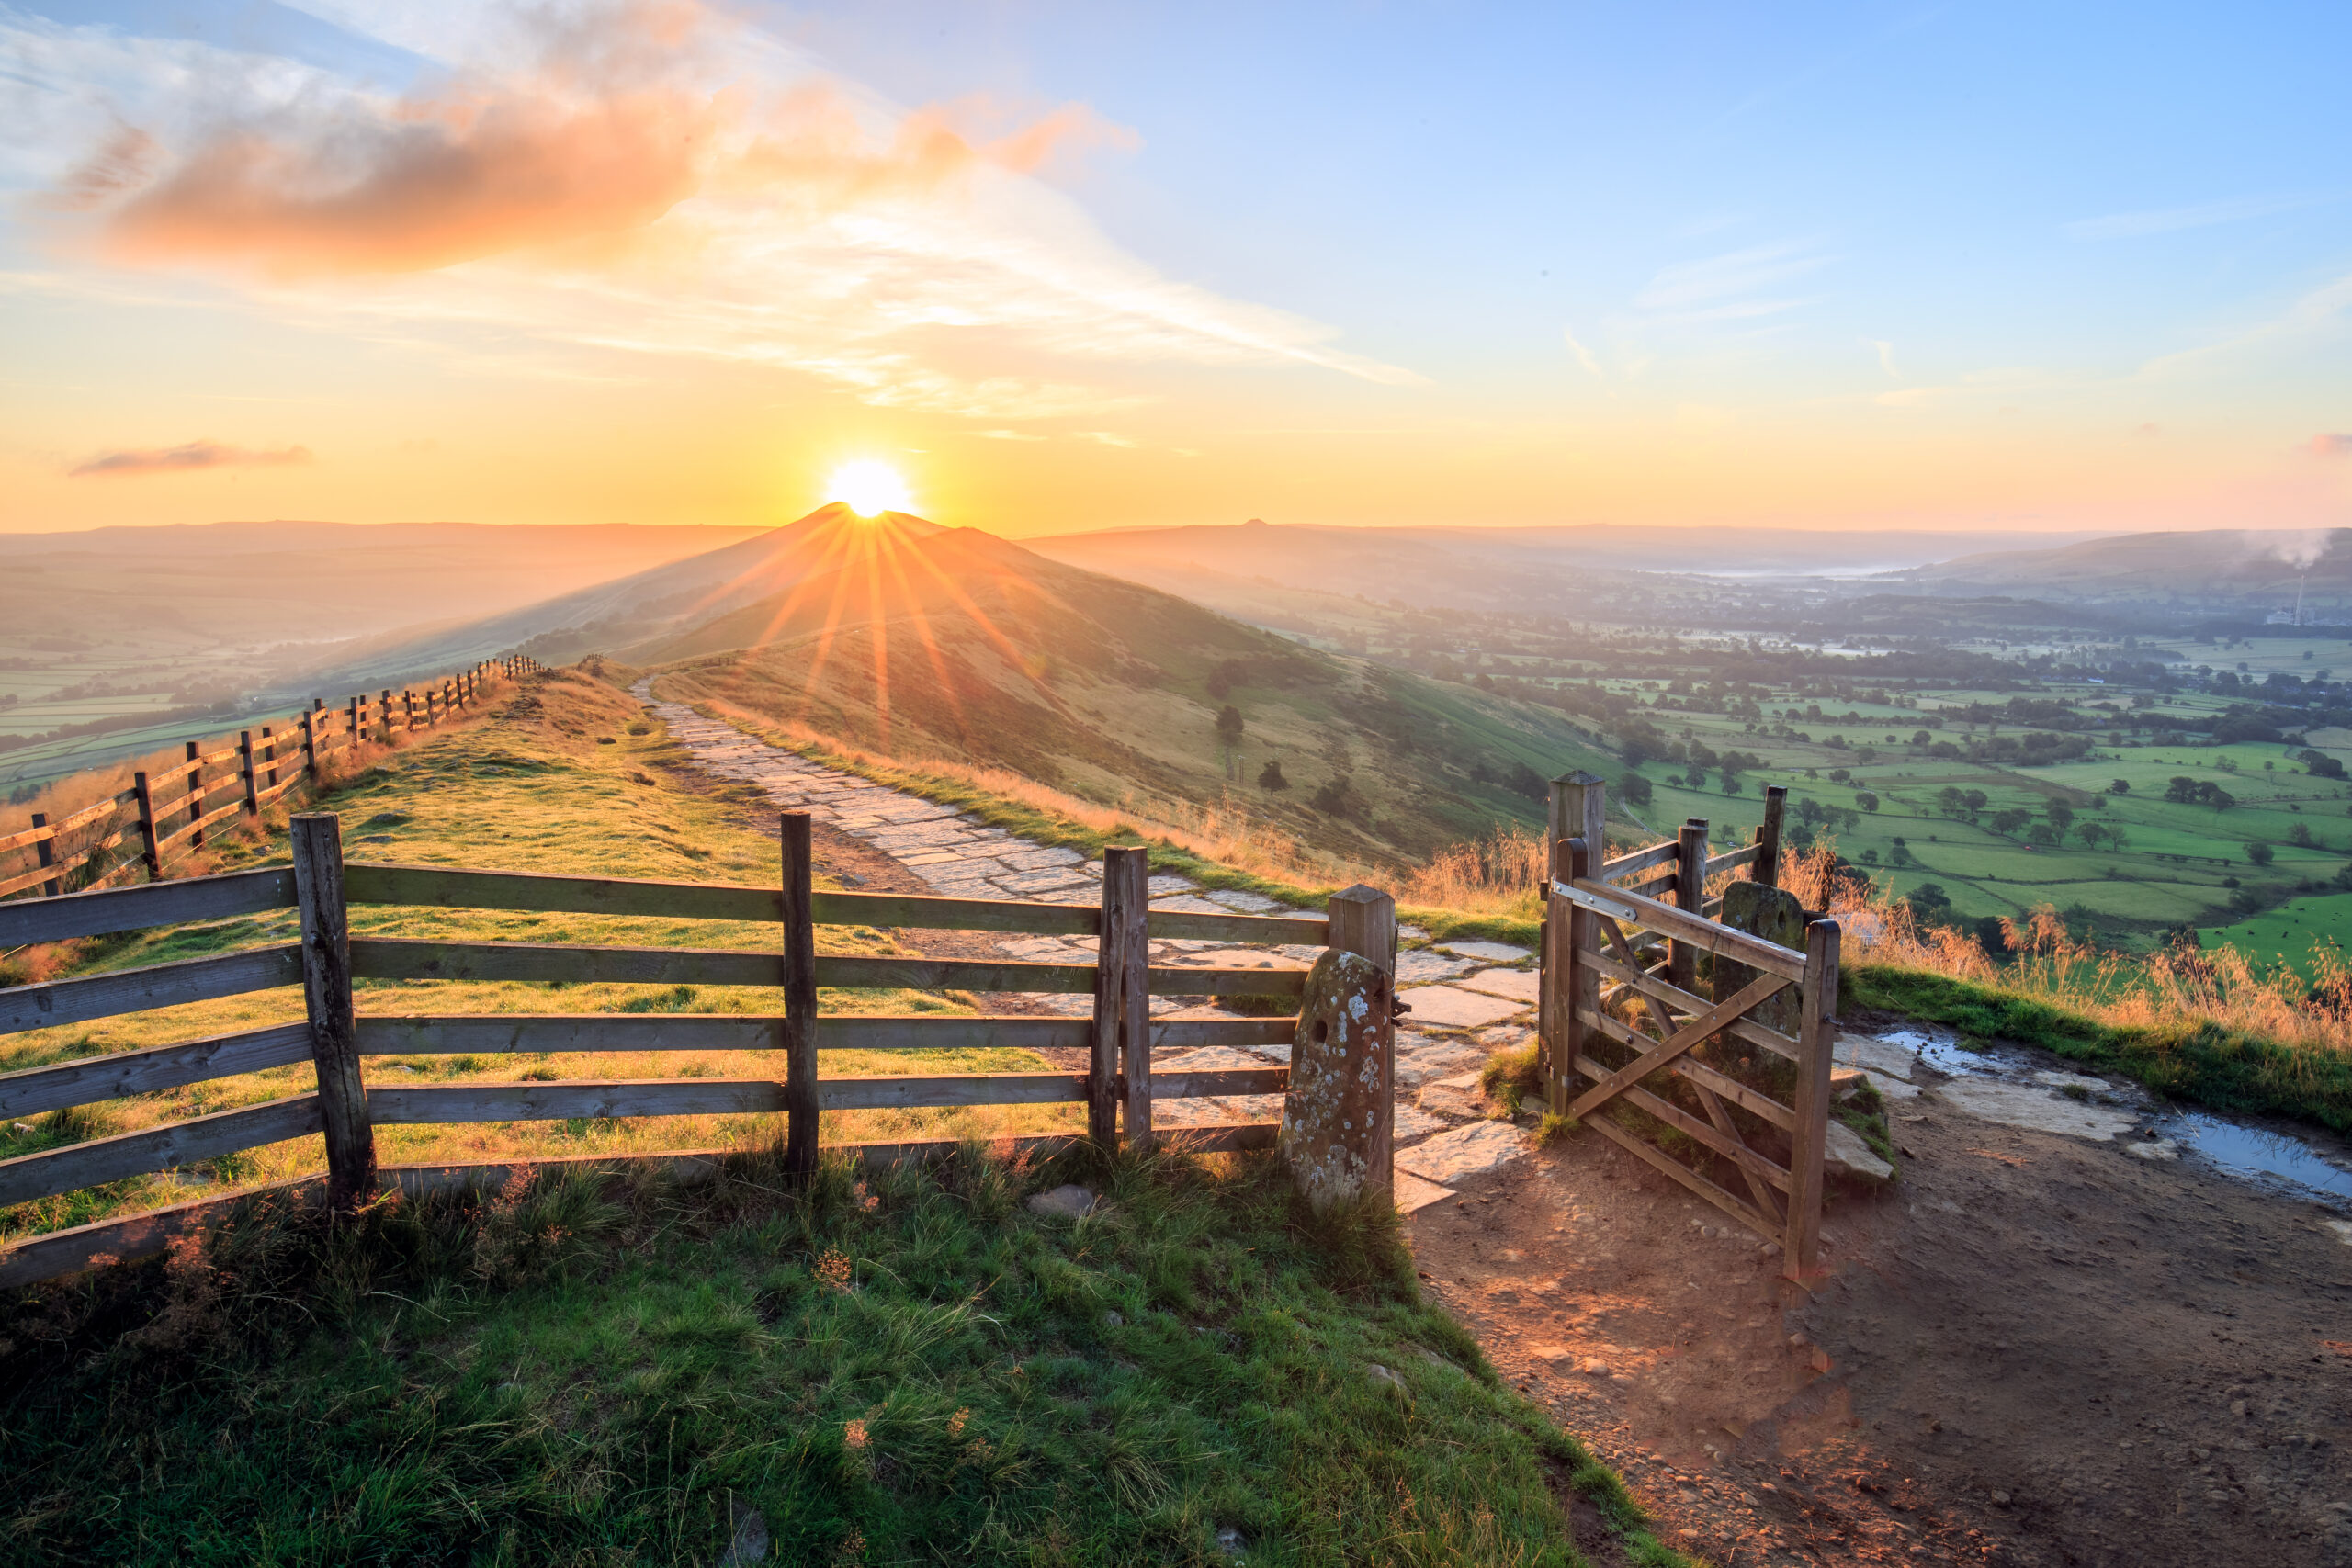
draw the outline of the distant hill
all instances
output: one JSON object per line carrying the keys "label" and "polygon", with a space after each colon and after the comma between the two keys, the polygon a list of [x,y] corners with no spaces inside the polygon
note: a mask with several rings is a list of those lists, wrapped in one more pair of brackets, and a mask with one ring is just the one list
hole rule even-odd
{"label": "distant hill", "polygon": [[[1363,862],[1413,858],[1505,820],[1541,821],[1538,781],[1571,768],[1615,764],[1556,712],[1315,650],[1166,593],[1061,563],[977,529],[938,530],[911,518],[862,525],[865,548],[838,539],[842,522],[813,518],[797,557],[831,554],[831,563],[764,597],[697,619],[669,635],[607,649],[629,664],[665,666],[662,690],[681,700],[718,699],[770,719],[882,754],[998,766],[1106,805],[1173,801],[1216,810],[1229,798],[1302,840]],[[1229,779],[1216,716],[1227,705],[1238,711],[1238,779]],[[1275,792],[1255,783],[1271,761],[1291,786]]]}
{"label": "distant hill", "polygon": [[1942,594],[2028,592],[2043,599],[2120,605],[2158,604],[2257,619],[2274,610],[2291,609],[2301,587],[2306,615],[2322,614],[2330,621],[2352,620],[2352,529],[2292,531],[2217,530],[2115,536],[2051,548],[1976,554],[1906,570],[1900,579]]}
{"label": "distant hill", "polygon": [[1104,531],[1023,540],[1040,555],[1173,592],[1265,624],[1283,625],[1285,602],[1295,594],[1354,596],[1430,609],[1552,610],[1600,590],[1638,590],[1636,572],[1702,572],[1745,576],[1867,576],[1992,547],[2017,536],[1991,533],[1802,530],[1765,528],[1617,526],[1355,528],[1253,523]]}

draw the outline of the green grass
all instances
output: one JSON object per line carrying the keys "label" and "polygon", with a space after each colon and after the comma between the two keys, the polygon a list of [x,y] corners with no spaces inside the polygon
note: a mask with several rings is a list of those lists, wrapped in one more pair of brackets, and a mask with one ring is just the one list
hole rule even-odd
{"label": "green grass", "polygon": [[[0,1537],[28,1557],[126,1563],[711,1563],[728,1546],[737,1509],[761,1514],[777,1562],[1225,1563],[1218,1531],[1239,1530],[1250,1564],[1580,1564],[1562,1522],[1570,1490],[1595,1503],[1625,1561],[1662,1568],[1687,1561],[1658,1542],[1613,1476],[1498,1380],[1468,1335],[1423,1298],[1385,1209],[1309,1222],[1270,1158],[1157,1158],[1026,1170],[969,1148],[933,1174],[903,1168],[862,1179],[840,1162],[790,1195],[772,1154],[738,1156],[718,1179],[692,1188],[573,1169],[487,1201],[442,1198],[380,1206],[356,1223],[255,1212],[201,1253],[69,1280],[0,1314]],[[1028,1213],[1023,1192],[1075,1175],[1102,1181],[1106,1206],[1077,1222]]]}
{"label": "green grass", "polygon": [[2157,1028],[2110,1026],[2035,998],[1945,975],[1862,963],[1841,967],[1839,1006],[1883,1009],[1952,1027],[1969,1040],[2011,1040],[2037,1046],[2098,1069],[2130,1077],[2163,1095],[2222,1111],[2275,1115],[2318,1123],[2339,1133],[2352,1132],[2352,1053],[2302,1049],[2190,1018]]}

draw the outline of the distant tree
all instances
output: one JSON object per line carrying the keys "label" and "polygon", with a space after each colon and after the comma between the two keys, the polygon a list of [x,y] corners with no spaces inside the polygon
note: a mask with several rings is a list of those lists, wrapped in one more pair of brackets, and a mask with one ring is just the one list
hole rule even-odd
{"label": "distant tree", "polygon": [[2006,929],[2000,918],[1996,916],[1984,916],[1975,922],[1973,933],[1978,943],[1988,955],[1996,960],[2007,955],[2013,950]]}
{"label": "distant tree", "polygon": [[1741,793],[1743,788],[1742,782],[1736,773],[1727,769],[1722,773],[1721,781],[1723,792],[1727,795],[1736,795]]}
{"label": "distant tree", "polygon": [[2179,804],[2192,804],[2198,799],[2199,783],[2194,778],[2185,775],[2175,775],[2168,781],[2164,798],[2169,803]]}
{"label": "distant tree", "polygon": [[1514,794],[1539,803],[1544,802],[1548,796],[1548,787],[1542,776],[1524,761],[1518,761],[1513,763],[1505,781],[1507,787]]}
{"label": "distant tree", "polygon": [[1221,708],[1216,718],[1216,729],[1221,739],[1229,744],[1238,743],[1244,737],[1244,719],[1238,707],[1228,705]]}
{"label": "distant tree", "polygon": [[2309,827],[2303,824],[2297,824],[2290,829],[2290,841],[2300,848],[2315,848],[2315,840]]}
{"label": "distant tree", "polygon": [[2025,809],[2013,807],[1993,813],[1984,823],[1992,831],[2004,836],[2014,836],[2030,821],[2030,813]]}
{"label": "distant tree", "polygon": [[1855,796],[1856,804],[1865,812],[1874,814],[1880,810],[1882,802],[1878,795],[1870,791],[1858,791]]}
{"label": "distant tree", "polygon": [[1278,760],[1269,759],[1257,780],[1259,787],[1273,792],[1286,791],[1290,786]]}
{"label": "distant tree", "polygon": [[2273,848],[2267,843],[2256,841],[2246,845],[2245,851],[2248,861],[2257,866],[2268,866],[2276,856]]}
{"label": "distant tree", "polygon": [[1654,799],[1654,786],[1646,777],[1637,773],[1628,772],[1621,776],[1619,786],[1620,795],[1628,804],[1638,807],[1647,807]]}
{"label": "distant tree", "polygon": [[1338,774],[1319,786],[1309,799],[1309,805],[1317,811],[1329,816],[1342,817],[1348,815],[1358,800],[1351,782],[1346,774]]}
{"label": "distant tree", "polygon": [[2062,838],[2072,827],[2075,815],[2071,806],[2063,801],[2052,801],[2047,808],[2047,818],[2058,835]]}
{"label": "distant tree", "polygon": [[2094,822],[2084,822],[2074,828],[2075,835],[2088,848],[2095,850],[2110,830],[2103,825]]}
{"label": "distant tree", "polygon": [[1906,896],[1906,900],[1916,915],[1924,919],[1938,915],[1948,913],[1951,908],[1951,899],[1947,892],[1935,883],[1928,881]]}
{"label": "distant tree", "polygon": [[1929,730],[1923,728],[1916,731],[1910,740],[1910,744],[1916,747],[1927,747],[1932,742],[1933,737]]}

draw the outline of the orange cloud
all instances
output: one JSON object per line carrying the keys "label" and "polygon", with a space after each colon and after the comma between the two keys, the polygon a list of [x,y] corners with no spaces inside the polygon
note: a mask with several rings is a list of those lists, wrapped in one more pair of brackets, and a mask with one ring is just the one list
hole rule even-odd
{"label": "orange cloud", "polygon": [[69,469],[69,477],[128,477],[230,467],[276,467],[309,463],[313,457],[308,448],[297,446],[275,450],[255,451],[203,440],[171,448],[115,450],[98,455]]}
{"label": "orange cloud", "polygon": [[708,12],[695,5],[629,5],[603,16],[598,26],[547,34],[535,67],[503,78],[462,77],[433,95],[387,101],[354,95],[326,112],[256,111],[174,155],[145,130],[125,125],[42,201],[52,212],[93,214],[102,254],[131,265],[226,265],[279,277],[428,271],[475,259],[639,231],[704,191],[793,198],[827,207],[933,192],[986,163],[1027,172],[1062,148],[1135,140],[1081,105],[1068,105],[990,141],[958,128],[997,115],[980,99],[915,110],[878,138],[845,96],[827,84],[804,85],[763,106],[743,86],[726,86]]}

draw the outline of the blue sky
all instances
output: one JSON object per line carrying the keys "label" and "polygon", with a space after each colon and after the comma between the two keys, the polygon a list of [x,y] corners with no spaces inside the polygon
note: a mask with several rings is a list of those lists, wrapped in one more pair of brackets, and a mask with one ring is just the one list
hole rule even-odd
{"label": "blue sky", "polygon": [[[221,122],[255,123],[255,57],[280,56],[379,97],[544,71],[513,42],[362,0],[211,6],[159,2],[5,14],[51,45],[15,78],[16,112],[67,132],[10,165],[20,213],[7,232],[15,312],[134,297],[138,343],[107,375],[183,350],[216,367],[224,316],[278,341],[268,396],[379,380],[385,422],[502,374],[544,380],[545,420],[502,414],[503,460],[476,429],[417,434],[450,459],[360,460],[348,412],[230,440],[207,414],[130,394],[137,430],[39,417],[16,451],[33,499],[0,526],[59,526],[219,504],[224,483],[352,511],[352,497],[540,521],[577,514],[577,490],[489,473],[550,464],[556,411],[619,415],[632,394],[665,407],[786,409],[802,467],[863,449],[903,454],[918,491],[1017,531],[1266,511],[1314,521],[1966,523],[1996,526],[2320,525],[2347,522],[2347,462],[2326,438],[2352,429],[2352,128],[2342,83],[2352,7],[1132,6],[766,6],[711,15],[730,40],[677,78],[699,93],[831,83],[876,126],[936,110],[978,149],[1077,106],[1085,118],[1042,159],[988,165],[985,191],[932,192],[928,238],[889,242],[897,288],[935,291],[909,311],[886,289],[826,312],[826,270],[865,277],[845,219],[822,256],[761,284],[804,300],[794,340],[753,372],[689,324],[673,341],[583,323],[503,250],[451,254],[425,290],[413,276],[264,276],[277,262],[212,239],[180,252],[22,216],[88,156],[101,96],[123,123],[164,125],[158,158],[193,161]],[[673,443],[646,433],[643,463],[708,477],[661,520],[731,520],[744,506],[798,502],[751,423],[741,453],[714,450],[707,419]],[[59,479],[93,451],[175,447],[175,438],[306,459],[101,486]],[[55,39],[202,39],[220,58],[167,78],[53,46]],[[995,236],[1033,250],[1019,290],[975,276],[957,309],[958,247],[989,254]],[[686,269],[667,287],[736,299],[744,275]],[[60,341],[10,383],[32,396],[73,353]],[[569,7],[623,39],[643,17]],[[658,28],[627,51],[668,70]],[[600,487],[643,511],[647,484]],[[680,213],[613,220],[660,232]],[[922,228],[900,191],[888,222]]]}

